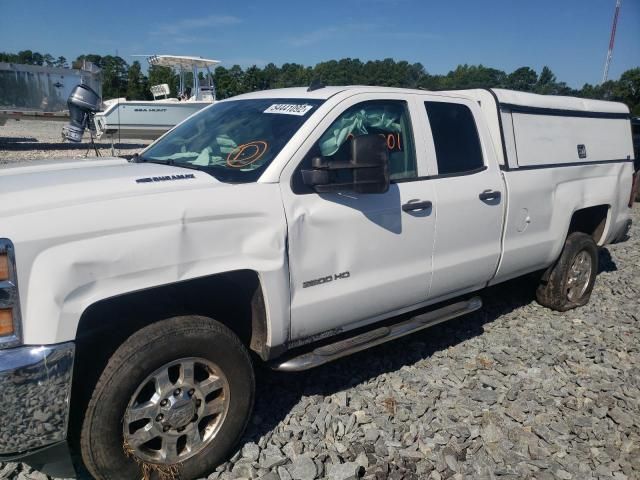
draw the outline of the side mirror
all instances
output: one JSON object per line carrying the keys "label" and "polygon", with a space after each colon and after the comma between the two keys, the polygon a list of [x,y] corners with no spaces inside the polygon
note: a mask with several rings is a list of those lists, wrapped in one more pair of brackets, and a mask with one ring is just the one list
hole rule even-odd
{"label": "side mirror", "polygon": [[[374,134],[367,134],[352,138],[351,147],[351,160],[347,162],[339,162],[329,161],[321,157],[312,158],[312,170],[302,170],[303,183],[313,188],[316,192],[323,193],[345,191],[352,191],[356,193],[385,193],[389,188],[390,181],[389,172],[389,155],[385,136]],[[341,170],[352,170],[352,182],[342,182],[338,181],[334,172]]]}

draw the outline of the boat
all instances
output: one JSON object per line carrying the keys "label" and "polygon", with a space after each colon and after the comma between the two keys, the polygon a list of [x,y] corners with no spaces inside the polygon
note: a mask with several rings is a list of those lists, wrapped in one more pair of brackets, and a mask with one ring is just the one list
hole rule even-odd
{"label": "boat", "polygon": [[[220,61],[189,56],[153,55],[146,58],[151,66],[170,67],[179,78],[178,98],[169,97],[170,89],[168,84],[153,85],[150,89],[154,99],[149,101],[120,98],[104,101],[102,111],[95,114],[94,120],[97,137],[108,136],[119,139],[155,139],[186,118],[216,101],[215,87],[211,70]],[[191,77],[191,87],[187,86],[188,75]]]}

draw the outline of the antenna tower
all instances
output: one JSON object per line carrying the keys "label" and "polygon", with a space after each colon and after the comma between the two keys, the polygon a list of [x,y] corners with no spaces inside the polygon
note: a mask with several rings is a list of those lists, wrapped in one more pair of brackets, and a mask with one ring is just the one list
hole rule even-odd
{"label": "antenna tower", "polygon": [[613,52],[616,31],[618,18],[621,4],[621,0],[617,0],[616,3],[615,11],[612,26],[609,45],[603,73],[602,83],[606,82],[608,78],[608,74]]}

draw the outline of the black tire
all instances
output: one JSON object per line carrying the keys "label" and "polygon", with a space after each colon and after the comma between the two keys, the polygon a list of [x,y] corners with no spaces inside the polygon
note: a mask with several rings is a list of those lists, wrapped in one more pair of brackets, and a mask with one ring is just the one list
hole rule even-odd
{"label": "black tire", "polygon": [[[537,302],[544,306],[557,311],[565,311],[588,304],[598,271],[598,247],[591,236],[580,232],[574,232],[568,236],[559,259],[543,274],[542,279],[536,291]],[[577,298],[570,298],[568,281],[571,268],[576,258],[582,252],[586,252],[591,262],[591,269],[588,281],[584,290]]]}
{"label": "black tire", "polygon": [[218,432],[203,450],[179,464],[177,478],[183,480],[204,477],[223,461],[240,438],[245,429],[253,408],[255,384],[253,367],[248,351],[232,331],[218,322],[204,317],[188,316],[171,318],[154,323],[138,331],[129,338],[115,351],[101,375],[87,407],[81,429],[80,446],[83,462],[92,475],[99,480],[141,479],[142,466],[134,458],[124,453],[123,416],[134,393],[150,374],[168,363],[187,357],[197,357],[215,363],[226,376],[230,398],[226,415],[221,422]]}

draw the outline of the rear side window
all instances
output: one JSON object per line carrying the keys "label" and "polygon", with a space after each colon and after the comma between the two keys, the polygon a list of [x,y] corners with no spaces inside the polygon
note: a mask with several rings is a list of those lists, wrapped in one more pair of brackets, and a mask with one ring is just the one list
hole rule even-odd
{"label": "rear side window", "polygon": [[481,169],[484,165],[478,133],[472,113],[468,107],[462,104],[441,102],[424,102],[431,127],[437,157],[438,171],[439,175],[452,174],[463,174]]}

